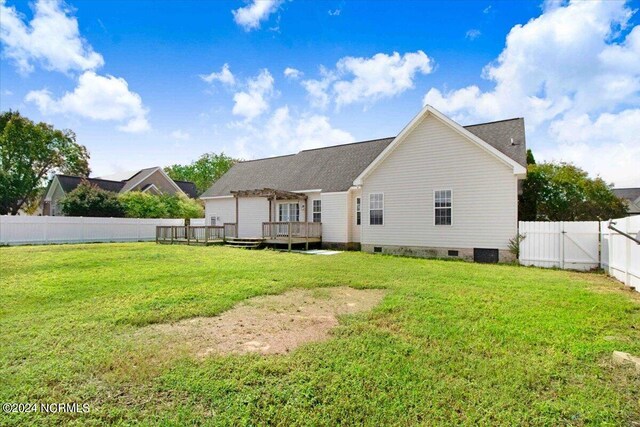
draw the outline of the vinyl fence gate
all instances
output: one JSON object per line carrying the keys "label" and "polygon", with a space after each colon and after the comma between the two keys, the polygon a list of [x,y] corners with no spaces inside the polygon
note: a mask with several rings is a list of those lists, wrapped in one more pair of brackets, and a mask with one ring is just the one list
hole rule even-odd
{"label": "vinyl fence gate", "polygon": [[525,236],[520,245],[520,263],[524,265],[530,265],[542,267],[578,270],[590,270],[600,267],[600,224],[596,221],[577,221],[573,222],[519,222],[519,233]]}

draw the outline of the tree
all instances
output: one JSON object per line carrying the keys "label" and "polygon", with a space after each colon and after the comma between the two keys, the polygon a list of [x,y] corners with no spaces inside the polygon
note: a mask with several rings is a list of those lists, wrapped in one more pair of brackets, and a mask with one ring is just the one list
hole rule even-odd
{"label": "tree", "polygon": [[115,193],[101,189],[85,180],[77,187],[62,198],[59,202],[63,213],[68,216],[103,217],[123,217],[125,212]]}
{"label": "tree", "polygon": [[219,154],[213,153],[205,153],[195,161],[187,165],[183,165],[175,164],[164,168],[165,172],[174,180],[192,181],[195,184],[199,195],[206,191],[210,186],[233,166],[238,160],[228,156],[223,153]]}
{"label": "tree", "polygon": [[9,111],[0,113],[0,214],[7,214],[16,215],[22,207],[32,202],[38,195],[38,191],[44,184],[49,174],[58,172],[84,176],[88,176],[90,170],[88,165],[89,155],[85,147],[76,143],[76,135],[70,130],[58,130],[46,123],[35,123],[17,112]]}
{"label": "tree", "polygon": [[204,211],[202,205],[197,201],[189,198],[183,195],[170,195],[166,194],[158,195],[154,195],[137,191],[132,191],[119,196],[119,200],[127,217],[138,218],[198,218],[204,216]]}
{"label": "tree", "polygon": [[611,186],[599,177],[590,178],[587,172],[574,165],[567,163],[546,162],[539,164],[529,164],[527,177],[523,184],[519,207],[519,219],[525,221],[578,221],[601,220],[618,217],[626,215],[626,206],[622,200],[615,196],[611,190]]}

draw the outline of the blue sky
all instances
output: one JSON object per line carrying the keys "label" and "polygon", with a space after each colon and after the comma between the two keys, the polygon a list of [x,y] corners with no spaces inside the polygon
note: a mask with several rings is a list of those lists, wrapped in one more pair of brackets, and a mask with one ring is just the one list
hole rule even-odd
{"label": "blue sky", "polygon": [[76,131],[79,142],[89,147],[94,176],[143,167],[190,162],[206,151],[224,152],[247,159],[294,152],[307,148],[395,135],[428,102],[464,125],[519,116],[526,118],[528,145],[540,159],[570,160],[620,186],[640,185],[640,32],[637,2],[473,2],[297,1],[127,1],[41,0],[33,2],[8,0],[1,2],[0,109],[17,109],[29,117]]}

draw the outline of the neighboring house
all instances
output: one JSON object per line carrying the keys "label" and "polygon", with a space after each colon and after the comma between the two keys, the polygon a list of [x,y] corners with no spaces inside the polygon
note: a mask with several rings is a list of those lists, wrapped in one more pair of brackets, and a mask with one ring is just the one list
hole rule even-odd
{"label": "neighboring house", "polygon": [[136,171],[126,172],[113,175],[95,178],[88,178],[58,174],[53,177],[43,201],[43,215],[59,216],[63,215],[58,203],[64,195],[72,191],[85,180],[94,185],[104,190],[116,193],[125,193],[131,191],[137,191],[148,192],[152,194],[170,194],[183,193],[192,198],[197,198],[197,191],[194,183],[186,181],[174,181],[167,175],[161,167],[152,167]]}
{"label": "neighboring house", "polygon": [[615,195],[620,198],[623,199],[627,206],[628,214],[631,215],[640,215],[640,188],[617,188],[612,190]]}
{"label": "neighboring house", "polygon": [[205,201],[207,222],[211,224],[236,223],[238,237],[262,237],[264,222],[321,222],[322,246],[361,249],[365,251],[422,256],[447,256],[481,260],[502,261],[513,259],[508,250],[509,240],[517,234],[517,201],[519,181],[526,177],[526,153],[524,120],[520,118],[463,127],[430,106],[426,107],[395,137],[302,151],[296,154],[237,163],[200,197]]}

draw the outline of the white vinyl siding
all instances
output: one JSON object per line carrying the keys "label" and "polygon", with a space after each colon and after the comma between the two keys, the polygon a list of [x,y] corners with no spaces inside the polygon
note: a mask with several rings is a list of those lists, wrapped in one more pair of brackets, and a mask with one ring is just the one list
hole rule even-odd
{"label": "white vinyl siding", "polygon": [[210,226],[212,223],[212,217],[216,217],[216,225],[222,225],[225,223],[236,223],[235,210],[235,199],[231,197],[232,198],[214,199],[205,200],[205,218],[207,218]]}
{"label": "white vinyl siding", "polygon": [[321,196],[323,212],[322,217],[322,238],[323,242],[343,243],[349,242],[349,220],[348,201],[349,195],[346,191],[339,193],[322,193]]}
{"label": "white vinyl siding", "polygon": [[358,189],[353,189],[350,195],[349,218],[350,233],[349,234],[350,237],[349,242],[360,242],[361,230],[361,226],[358,222],[358,213],[357,209],[358,205],[358,200],[360,200],[360,215],[361,221],[364,210],[361,202],[362,198],[362,192]]}
{"label": "white vinyl siding", "polygon": [[[363,244],[458,248],[487,248],[508,249],[508,240],[516,235],[517,227],[517,179],[513,173],[513,169],[471,142],[434,117],[428,116],[405,138],[363,182],[363,194],[384,193],[384,226],[369,225],[369,220],[363,220],[361,240]],[[452,226],[435,226],[433,192],[442,189],[450,189],[455,196]]]}
{"label": "white vinyl siding", "polygon": [[238,211],[239,215],[238,224],[238,237],[262,237],[262,222],[269,222],[269,203],[267,198],[263,197],[240,197],[238,200]]}

